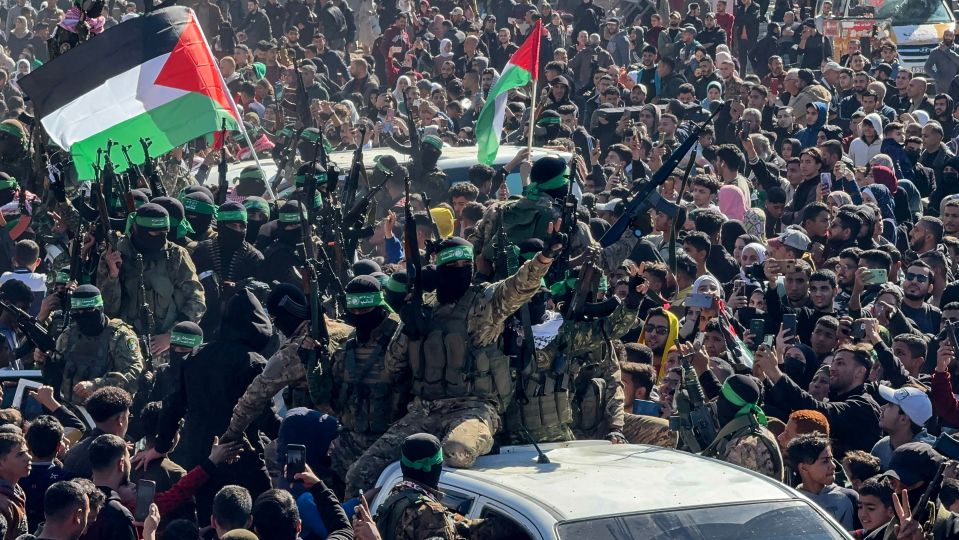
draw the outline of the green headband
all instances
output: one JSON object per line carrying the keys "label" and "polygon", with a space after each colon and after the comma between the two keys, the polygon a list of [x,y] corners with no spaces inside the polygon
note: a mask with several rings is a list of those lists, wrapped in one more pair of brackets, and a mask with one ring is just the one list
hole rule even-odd
{"label": "green headband", "polygon": [[561,124],[561,118],[554,116],[545,116],[537,120],[537,125],[542,125]]}
{"label": "green headband", "polygon": [[433,135],[428,135],[422,138],[422,143],[430,145],[439,150],[442,150],[443,142],[440,138]]}
{"label": "green headband", "polygon": [[134,219],[134,223],[140,226],[152,229],[169,229],[170,225],[170,221],[168,216],[154,217],[150,217],[139,215]]}
{"label": "green headband", "polygon": [[534,258],[539,252],[533,251],[535,252],[525,252],[519,253],[519,257],[524,260],[528,261]]}
{"label": "green headband", "polygon": [[361,309],[382,306],[386,304],[382,291],[376,291],[378,292],[358,293],[350,293],[346,294],[346,305],[347,309]]}
{"label": "green headband", "polygon": [[728,381],[722,386],[721,393],[726,399],[735,406],[740,408],[735,415],[736,418],[752,413],[756,415],[758,422],[762,425],[767,425],[767,418],[763,410],[755,403],[747,402],[734,391]]}
{"label": "green headband", "polygon": [[5,122],[0,124],[0,132],[6,133],[15,137],[22,140],[24,136],[22,131],[14,125]]}
{"label": "green headband", "polygon": [[243,206],[249,211],[254,210],[258,210],[262,212],[268,216],[270,213],[270,209],[269,204],[264,201],[253,199],[248,199],[243,202]]}
{"label": "green headband", "polygon": [[384,285],[386,289],[392,292],[399,293],[404,293],[408,292],[407,284],[401,282],[397,280],[391,275]]}
{"label": "green headband", "polygon": [[255,169],[253,170],[245,171],[240,173],[239,178],[241,180],[251,179],[256,180],[265,181],[265,177],[263,173],[260,169]]}
{"label": "green headband", "polygon": [[103,307],[104,303],[101,295],[94,295],[96,296],[79,298],[75,296],[71,297],[71,308],[73,309],[96,308]]}
{"label": "green headband", "polygon": [[[10,179],[0,179],[0,190],[13,189],[18,188],[18,183],[15,178],[11,177]],[[4,124],[0,124],[1,127]]]}
{"label": "green headband", "polygon": [[391,173],[390,169],[381,163],[382,156],[376,156],[374,159],[375,169],[385,174]]}
{"label": "green headband", "polygon": [[437,465],[441,464],[443,460],[443,452],[441,447],[434,455],[414,461],[409,460],[405,455],[401,455],[401,464],[410,468],[427,472],[431,470]]}
{"label": "green headband", "polygon": [[300,212],[280,212],[278,218],[279,221],[283,223],[299,223],[301,219],[301,216]]}
{"label": "green headband", "polygon": [[575,288],[577,277],[569,277],[551,285],[549,289],[551,295],[555,298],[559,298],[563,297]]}
{"label": "green headband", "polygon": [[216,215],[217,207],[214,205],[198,199],[183,197],[181,201],[186,211],[190,211],[201,214],[208,215]]}
{"label": "green headband", "polygon": [[177,332],[171,332],[170,340],[170,344],[175,345],[192,348],[196,348],[203,343],[203,337],[199,335]]}
{"label": "green headband", "polygon": [[234,210],[218,212],[217,217],[218,222],[240,222],[247,223],[247,212],[245,208],[241,210]]}
{"label": "green headband", "polygon": [[59,271],[56,275],[54,281],[55,283],[59,283],[63,284],[68,283],[71,279],[69,272],[63,271]]}
{"label": "green headband", "polygon": [[[305,181],[306,177],[305,174],[296,174],[294,178],[295,178],[295,185],[300,187],[305,185]],[[317,185],[322,185],[326,183],[327,179],[326,175],[318,174],[316,176],[316,181]]]}
{"label": "green headband", "polygon": [[534,201],[538,200],[541,193],[547,190],[562,188],[568,186],[570,171],[567,165],[562,173],[544,182],[534,182],[525,187],[525,196],[530,200]]}
{"label": "green headband", "polygon": [[175,233],[175,238],[179,239],[185,237],[186,235],[194,233],[195,231],[190,223],[187,219],[175,220],[177,219],[171,219],[171,228]]}
{"label": "green headband", "polygon": [[444,249],[437,253],[435,262],[437,267],[450,262],[460,260],[473,261],[474,257],[473,247],[465,245],[463,246],[456,246]]}

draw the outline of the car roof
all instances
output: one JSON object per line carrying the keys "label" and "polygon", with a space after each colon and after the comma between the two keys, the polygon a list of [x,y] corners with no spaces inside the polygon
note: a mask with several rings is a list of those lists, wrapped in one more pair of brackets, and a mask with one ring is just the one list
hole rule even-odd
{"label": "car roof", "polygon": [[723,462],[676,450],[646,445],[614,445],[601,441],[579,441],[571,443],[541,445],[551,464],[538,464],[536,451],[530,446],[504,447],[499,454],[482,456],[471,469],[445,468],[442,483],[451,486],[473,487],[484,493],[482,484],[497,491],[515,494],[517,498],[531,501],[547,510],[559,521],[606,515],[655,511],[678,507],[706,506],[801,498],[795,491],[763,475]]}

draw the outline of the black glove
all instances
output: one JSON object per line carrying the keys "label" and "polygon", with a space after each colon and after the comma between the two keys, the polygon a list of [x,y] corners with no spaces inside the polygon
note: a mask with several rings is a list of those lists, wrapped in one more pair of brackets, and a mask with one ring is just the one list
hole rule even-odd
{"label": "black glove", "polygon": [[633,310],[638,309],[643,299],[643,295],[636,290],[636,288],[645,283],[645,279],[640,275],[630,276],[628,284],[628,293],[624,301],[627,308]]}
{"label": "black glove", "polygon": [[400,310],[400,318],[403,324],[400,331],[411,340],[418,340],[422,338],[422,334],[420,330],[423,314],[417,307],[411,304],[404,304]]}
{"label": "black glove", "polygon": [[544,248],[541,252],[543,256],[550,259],[554,259],[561,254],[568,240],[567,235],[560,231],[556,231],[550,236],[544,244]]}

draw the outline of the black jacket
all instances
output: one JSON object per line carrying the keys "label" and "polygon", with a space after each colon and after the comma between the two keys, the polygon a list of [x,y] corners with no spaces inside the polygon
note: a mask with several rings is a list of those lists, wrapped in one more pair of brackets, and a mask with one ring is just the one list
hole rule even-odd
{"label": "black jacket", "polygon": [[735,19],[733,30],[733,41],[738,43],[742,38],[742,32],[744,28],[747,35],[748,41],[754,44],[758,42],[759,38],[760,7],[754,2],[748,6],[740,5],[736,7],[734,15]]}
{"label": "black jacket", "polygon": [[108,487],[96,486],[107,497],[107,501],[98,513],[96,521],[90,523],[85,533],[81,536],[81,540],[137,540],[139,537],[133,524],[133,517],[131,513],[121,502],[118,493]]}

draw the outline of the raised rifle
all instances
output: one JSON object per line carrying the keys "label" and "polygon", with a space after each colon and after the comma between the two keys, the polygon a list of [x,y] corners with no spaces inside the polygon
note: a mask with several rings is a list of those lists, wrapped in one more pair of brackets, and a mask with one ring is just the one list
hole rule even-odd
{"label": "raised rifle", "polygon": [[[339,276],[332,265],[322,244],[317,251],[311,235],[303,241],[308,243],[310,259],[313,263],[313,270],[317,272],[317,278],[321,273],[325,275],[326,288],[333,288],[333,294],[338,312],[345,312],[345,289]],[[305,178],[304,191],[304,197],[306,201],[308,234],[312,229],[316,221],[315,208],[313,202],[316,196],[317,186],[316,168],[314,165],[309,171]],[[322,139],[317,142],[322,148]]]}
{"label": "raised rifle", "polygon": [[605,248],[618,241],[632,221],[636,216],[659,203],[662,199],[656,190],[669,176],[678,165],[684,156],[690,151],[697,141],[702,130],[724,109],[725,105],[722,105],[704,122],[694,128],[683,142],[670,155],[648,181],[640,185],[626,207],[623,214],[610,229],[606,232],[600,240],[601,246]]}
{"label": "raised rifle", "polygon": [[[363,153],[363,141],[365,141],[367,130],[366,124],[360,123],[357,128],[360,134],[360,140],[354,153],[349,173],[345,181],[342,200],[342,206],[344,210],[353,208],[356,195],[359,188],[359,180],[361,175],[365,176],[365,171]],[[348,225],[344,219],[344,226]]]}
{"label": "raised rifle", "polygon": [[152,141],[148,138],[141,138],[139,140],[144,156],[143,173],[147,180],[151,193],[154,197],[163,197],[167,196],[167,191],[159,175],[155,159],[150,156],[149,151]]}
{"label": "raised rifle", "polygon": [[358,244],[360,238],[364,238],[373,232],[366,225],[369,212],[375,196],[382,189],[392,176],[391,172],[383,182],[371,188],[362,198],[355,202],[350,210],[344,214],[342,222],[345,231],[344,235],[345,245],[344,252],[347,260],[354,260]]}
{"label": "raised rifle", "polygon": [[425,192],[420,193],[426,208],[426,215],[430,225],[431,237],[431,241],[427,243],[427,253],[432,253],[435,249],[435,245],[443,240],[443,238],[440,232],[433,216],[430,211],[431,201]]}
{"label": "raised rifle", "polygon": [[114,203],[115,197],[115,189],[116,175],[114,166],[111,155],[112,149],[117,143],[109,138],[104,155],[104,163],[101,178],[101,186],[104,197],[105,197],[108,211],[117,205]]}
{"label": "raised rifle", "polygon": [[[82,282],[82,246],[86,230],[85,224],[81,222],[77,227],[77,231],[71,246],[70,255],[69,278],[79,284]],[[65,329],[69,326],[71,317],[71,300],[72,294],[68,285],[61,296],[61,310],[63,314],[63,323],[62,328]]]}
{"label": "raised rifle", "polygon": [[407,101],[404,94],[404,104],[406,105],[407,113],[406,117],[409,124],[409,134],[411,153],[410,158],[409,169],[410,177],[418,182],[422,181],[422,166],[420,157],[421,151],[421,145],[420,136]]}
{"label": "raised rifle", "polygon": [[[317,342],[313,349],[306,349],[306,365],[308,372],[316,366],[318,356],[322,355],[323,365],[329,365],[329,348],[330,338],[325,317],[325,311],[320,294],[319,273],[316,245],[313,240],[312,231],[312,225],[303,215],[300,211],[301,243],[299,247],[304,261],[304,284],[309,296],[310,336]],[[316,184],[315,177],[312,172],[306,180],[306,189],[315,193]]]}
{"label": "raised rifle", "polygon": [[426,318],[423,308],[423,299],[424,287],[422,279],[422,272],[423,266],[419,249],[411,197],[411,180],[408,173],[404,179],[405,193],[404,212],[405,216],[404,235],[406,266],[409,282],[409,292],[407,300],[408,309],[414,319],[409,321],[404,320],[404,324],[408,324],[414,327],[416,335],[425,337],[427,330]]}
{"label": "raised rifle", "polygon": [[[574,194],[574,185],[578,180],[579,175],[577,158],[575,151],[570,159],[568,167],[569,171],[569,181],[567,187],[567,192],[562,202],[561,215],[561,230],[569,240],[574,238],[578,224],[577,209],[578,202]],[[548,272],[548,282],[556,282],[562,280],[569,269],[570,249],[565,249],[551,266]]]}
{"label": "raised rifle", "polygon": [[91,184],[91,195],[95,200],[96,208],[98,212],[100,224],[102,229],[101,231],[111,250],[116,250],[116,240],[112,234],[109,211],[103,185],[102,182],[95,182]]}
{"label": "raised rifle", "polygon": [[670,429],[678,431],[686,449],[693,453],[700,453],[716,439],[717,430],[711,409],[706,401],[704,393],[695,371],[690,364],[688,356],[680,356],[682,376],[676,395],[677,413],[669,418]]}
{"label": "raised rifle", "polygon": [[132,145],[124,145],[120,144],[121,151],[128,164],[127,174],[131,176],[132,181],[136,182],[136,187],[148,188],[149,186],[147,181],[139,166],[135,164],[135,163],[130,156],[129,151]]}
{"label": "raised rifle", "polygon": [[147,369],[152,371],[154,362],[152,351],[152,335],[154,332],[154,318],[152,309],[147,300],[145,287],[144,266],[143,256],[137,252],[136,258],[139,272],[138,290],[138,294],[140,302],[139,313],[141,338],[144,352],[144,358]]}
{"label": "raised rifle", "polygon": [[0,300],[0,308],[8,311],[14,315],[16,320],[15,324],[32,343],[40,350],[47,353],[55,351],[56,347],[55,340],[37,319],[16,306],[7,302]]}
{"label": "raised rifle", "polygon": [[228,188],[227,175],[226,137],[226,119],[221,119],[220,141],[221,145],[220,150],[220,159],[218,165],[218,189],[216,193],[215,202],[217,206],[222,205],[226,200]]}

